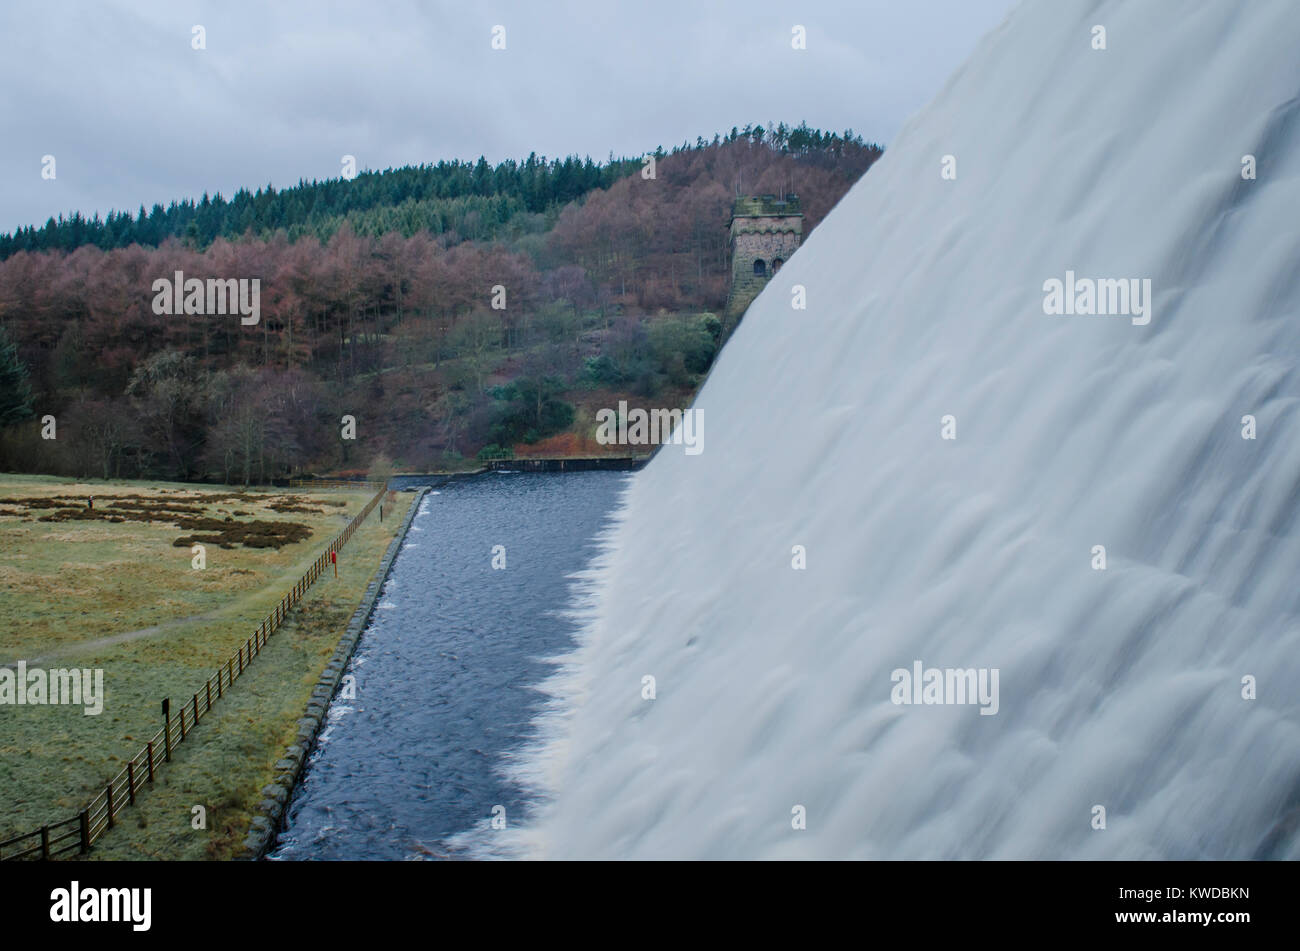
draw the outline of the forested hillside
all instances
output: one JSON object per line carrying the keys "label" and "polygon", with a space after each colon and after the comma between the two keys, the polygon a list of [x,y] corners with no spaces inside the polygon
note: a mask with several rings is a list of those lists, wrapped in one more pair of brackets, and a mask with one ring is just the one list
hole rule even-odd
{"label": "forested hillside", "polygon": [[[718,316],[728,292],[727,223],[735,194],[798,193],[809,232],[881,152],[854,135],[780,126],[774,130],[752,127],[655,154],[651,178],[644,157],[608,161],[446,162],[258,191],[87,221],[77,216],[0,238],[0,460],[6,468],[104,476],[262,481],[310,471],[366,470],[375,460],[417,470],[456,463],[481,452],[590,452],[593,409],[624,400],[669,407],[687,403],[728,332]],[[189,277],[260,280],[260,319],[248,327],[236,316],[158,315],[151,284],[178,271]],[[341,416],[357,419],[357,439],[340,439]],[[55,416],[58,438],[41,439],[40,417]]]}

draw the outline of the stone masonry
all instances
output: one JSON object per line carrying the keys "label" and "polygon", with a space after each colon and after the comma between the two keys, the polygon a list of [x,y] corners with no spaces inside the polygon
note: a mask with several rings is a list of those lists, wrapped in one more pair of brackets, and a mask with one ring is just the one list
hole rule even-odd
{"label": "stone masonry", "polygon": [[726,313],[731,318],[737,320],[771,277],[798,248],[801,244],[803,219],[798,197],[792,193],[781,199],[771,195],[736,198],[729,227],[732,262],[732,280]]}

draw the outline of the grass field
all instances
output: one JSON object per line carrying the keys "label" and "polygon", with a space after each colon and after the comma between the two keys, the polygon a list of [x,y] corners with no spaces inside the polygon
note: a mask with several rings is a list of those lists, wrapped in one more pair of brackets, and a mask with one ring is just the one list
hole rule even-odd
{"label": "grass field", "polygon": [[[336,490],[261,492],[150,482],[79,483],[51,478],[0,475],[0,664],[26,660],[29,666],[103,668],[105,701],[102,714],[88,717],[79,706],[0,704],[0,839],[72,815],[160,725],[160,699],[186,699],[230,656],[331,539],[370,498],[367,491]],[[279,755],[291,740],[313,686],[406,511],[411,495],[401,494],[382,524],[373,512],[340,554],[338,580],[327,574],[316,583],[245,675],[178,750],[172,762],[94,849],[93,857],[221,858],[238,847]],[[192,567],[191,538],[205,545],[206,567]],[[191,828],[194,805],[206,809],[206,829]]]}

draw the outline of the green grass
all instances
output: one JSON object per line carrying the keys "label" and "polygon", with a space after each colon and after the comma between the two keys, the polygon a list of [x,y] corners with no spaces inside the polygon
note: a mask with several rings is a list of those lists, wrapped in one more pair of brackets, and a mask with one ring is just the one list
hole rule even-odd
{"label": "green grass", "polygon": [[[189,549],[171,546],[181,532],[174,526],[133,522],[31,522],[0,514],[0,573],[19,582],[0,588],[0,662],[51,654],[40,666],[104,668],[104,713],[87,717],[79,706],[0,706],[0,839],[69,817],[98,791],[160,726],[160,699],[170,695],[174,707],[192,695],[251,633],[327,543],[368,500],[367,492],[293,490],[283,494],[347,502],[346,509],[320,505],[322,513],[272,513],[262,504],[283,497],[278,493],[232,505],[258,519],[300,520],[314,529],[311,538],[277,550],[208,547],[206,570],[193,570]],[[230,855],[242,840],[275,762],[292,739],[310,692],[402,518],[411,496],[399,495],[399,503],[381,524],[374,512],[340,553],[339,578],[322,576],[232,689],[177,750],[173,760],[95,848],[93,857],[221,858]],[[95,493],[97,508],[110,493],[219,492],[213,488],[137,482],[77,486],[65,480],[0,476],[0,497]],[[133,640],[103,645],[102,638],[160,623],[166,626]],[[207,808],[207,829],[191,829],[191,806]]]}

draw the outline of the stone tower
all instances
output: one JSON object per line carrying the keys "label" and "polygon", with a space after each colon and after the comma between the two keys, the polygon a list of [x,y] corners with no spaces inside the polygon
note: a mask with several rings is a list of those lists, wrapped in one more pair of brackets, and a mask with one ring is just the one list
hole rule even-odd
{"label": "stone tower", "polygon": [[738,319],[771,277],[798,248],[802,239],[802,216],[798,197],[792,193],[781,199],[771,195],[736,198],[729,227],[729,240],[732,259],[732,278],[726,313],[733,320]]}

